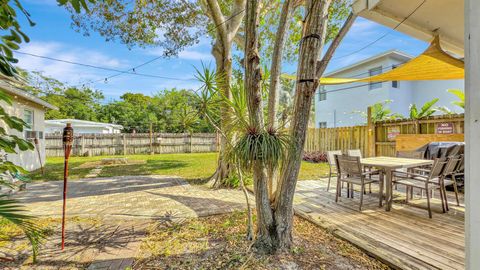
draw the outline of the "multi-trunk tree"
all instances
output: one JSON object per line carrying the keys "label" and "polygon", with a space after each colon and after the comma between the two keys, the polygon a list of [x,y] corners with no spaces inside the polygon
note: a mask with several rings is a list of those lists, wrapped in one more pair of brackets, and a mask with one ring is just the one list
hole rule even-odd
{"label": "multi-trunk tree", "polygon": [[[256,246],[260,251],[269,252],[288,249],[292,243],[293,199],[313,97],[319,84],[319,80],[337,47],[354,21],[355,15],[349,15],[346,21],[349,0],[333,0],[283,1],[279,1],[241,0],[222,1],[214,0],[182,1],[135,1],[133,5],[128,0],[111,0],[90,4],[91,15],[74,16],[74,24],[80,29],[93,29],[109,39],[120,38],[125,44],[152,45],[164,47],[166,56],[175,55],[178,51],[197,42],[201,34],[209,33],[213,39],[212,53],[215,58],[218,77],[217,86],[224,97],[230,98],[232,66],[232,52],[234,44],[245,52],[241,65],[245,67],[245,88],[249,115],[247,130],[235,140],[242,144],[234,146],[244,155],[243,166],[252,169],[254,178],[257,218]],[[278,83],[285,39],[292,36],[301,37],[298,49],[298,63],[293,110],[289,127],[290,146],[285,147],[285,141],[276,129]],[[266,123],[263,109],[260,64],[262,60],[258,52],[269,46],[272,50],[272,69],[271,96]],[[261,35],[264,31],[275,33],[275,25],[265,25],[265,20],[271,12],[277,12],[279,24],[277,31],[273,38],[262,42]],[[227,160],[221,158],[214,178],[220,184],[228,175],[230,170]],[[269,189],[267,169],[274,170],[281,167],[278,179],[278,186],[276,190]],[[220,125],[230,122],[231,113],[226,105],[222,113],[223,118]],[[302,22],[292,20],[295,8],[301,4]],[[301,33],[287,33],[286,29],[301,25]],[[328,41],[332,42],[321,58],[324,46]],[[287,42],[289,48],[296,44]]]}
{"label": "multi-trunk tree", "polygon": [[355,16],[349,15],[342,28],[337,32],[325,54],[321,58],[321,53],[328,36],[329,13],[332,9],[332,0],[316,0],[308,1],[305,5],[305,16],[299,53],[293,115],[289,129],[290,139],[290,145],[285,149],[285,153],[282,157],[282,164],[278,187],[275,193],[269,195],[266,170],[270,163],[279,161],[272,158],[270,146],[275,145],[276,134],[266,129],[262,116],[263,112],[260,89],[261,75],[259,67],[260,58],[258,54],[258,1],[252,0],[247,3],[245,57],[245,90],[248,97],[249,125],[249,133],[245,135],[256,141],[252,145],[259,145],[261,150],[251,146],[250,161],[253,173],[257,218],[257,229],[255,245],[259,251],[270,253],[280,250],[287,250],[291,247],[292,241],[293,211],[293,200],[305,139],[312,99],[319,84],[319,80],[337,47],[353,23]]}

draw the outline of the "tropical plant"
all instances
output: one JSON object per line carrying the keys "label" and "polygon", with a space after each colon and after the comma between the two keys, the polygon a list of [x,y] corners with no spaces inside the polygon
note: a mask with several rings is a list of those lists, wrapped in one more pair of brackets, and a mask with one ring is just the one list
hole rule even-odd
{"label": "tropical plant", "polygon": [[438,111],[438,109],[434,106],[439,100],[440,99],[436,98],[435,99],[425,102],[419,110],[418,109],[416,105],[417,104],[411,104],[409,108],[409,118],[412,119],[416,120],[421,118],[430,116],[434,114],[434,113]]}
{"label": "tropical plant", "polygon": [[[401,119],[404,117],[403,116],[397,113],[393,113],[389,107],[388,109],[388,104],[389,104],[393,101],[391,100],[384,100],[386,101],[378,102],[370,106],[371,108],[371,119],[373,123],[389,120]],[[366,119],[368,116],[366,112],[364,111],[354,111],[351,113],[358,114],[359,114]]]}
{"label": "tropical plant", "polygon": [[448,89],[447,91],[450,93],[454,94],[459,100],[457,101],[453,101],[452,104],[456,105],[462,108],[463,109],[465,109],[465,95],[464,91],[463,91],[459,89]]}
{"label": "tropical plant", "polygon": [[393,113],[390,108],[389,109],[387,105],[391,103],[393,101],[391,100],[384,100],[386,101],[376,103],[371,106],[372,120],[374,123],[377,122],[382,121],[399,119],[403,118],[403,116],[397,113]]}

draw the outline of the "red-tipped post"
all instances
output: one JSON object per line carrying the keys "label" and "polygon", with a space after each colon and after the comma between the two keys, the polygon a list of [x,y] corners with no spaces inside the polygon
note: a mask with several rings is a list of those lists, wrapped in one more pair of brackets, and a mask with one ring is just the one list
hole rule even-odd
{"label": "red-tipped post", "polygon": [[67,123],[67,124],[63,131],[63,138],[64,158],[65,156],[64,165],[64,176],[63,197],[63,201],[62,224],[62,236],[61,249],[64,250],[65,240],[65,230],[66,208],[67,187],[68,171],[68,162],[73,142],[73,129],[71,125],[71,123]]}

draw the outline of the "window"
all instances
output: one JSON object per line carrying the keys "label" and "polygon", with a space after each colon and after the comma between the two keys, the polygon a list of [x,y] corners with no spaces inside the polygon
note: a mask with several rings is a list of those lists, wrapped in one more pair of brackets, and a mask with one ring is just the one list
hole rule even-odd
{"label": "window", "polygon": [[[392,81],[392,88],[399,88],[399,81]],[[397,66],[398,65],[392,65],[392,69],[395,69]]]}
{"label": "window", "polygon": [[326,86],[321,86],[319,92],[319,101],[323,101],[327,99],[327,93],[325,87]]}
{"label": "window", "polygon": [[327,122],[319,122],[319,128],[326,128],[327,126]]}
{"label": "window", "polygon": [[[369,70],[369,75],[370,77],[381,74],[382,72],[382,68],[381,66]],[[382,82],[371,82],[369,85],[369,90],[377,89],[382,87]]]}
{"label": "window", "polygon": [[23,118],[24,122],[29,126],[25,128],[28,130],[32,130],[34,126],[34,114],[33,110],[28,109],[24,109],[24,116]]}

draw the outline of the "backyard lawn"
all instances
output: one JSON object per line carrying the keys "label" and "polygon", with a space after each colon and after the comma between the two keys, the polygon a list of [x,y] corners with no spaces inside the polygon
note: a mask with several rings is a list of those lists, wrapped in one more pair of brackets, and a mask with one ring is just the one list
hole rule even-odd
{"label": "backyard lawn", "polygon": [[[128,161],[133,164],[123,164],[111,166],[104,166],[97,177],[103,177],[129,175],[174,175],[179,176],[187,180],[192,181],[205,179],[212,175],[216,167],[217,153],[187,153],[185,154],[168,154],[146,155],[131,155],[127,156]],[[83,178],[95,167],[95,163],[107,158],[120,157],[118,156],[97,156],[95,157],[71,157],[69,163],[69,179],[76,179]],[[44,176],[40,170],[35,171],[30,174],[31,178],[36,181],[51,181],[63,179],[63,157],[48,158]],[[325,163],[315,163],[303,162],[298,180],[310,180],[322,178],[328,175],[328,165]],[[93,165],[88,167],[86,162]]]}

